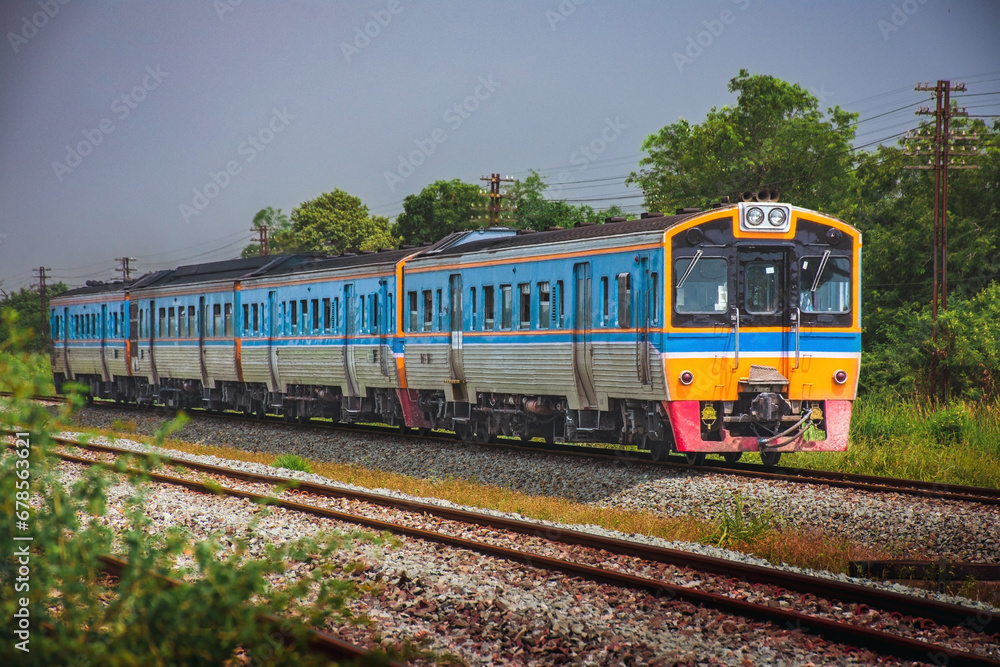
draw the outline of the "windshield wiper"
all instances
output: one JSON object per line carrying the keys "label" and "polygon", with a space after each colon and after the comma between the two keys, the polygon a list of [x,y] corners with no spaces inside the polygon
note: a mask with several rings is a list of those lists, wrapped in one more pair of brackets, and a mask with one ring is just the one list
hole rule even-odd
{"label": "windshield wiper", "polygon": [[702,256],[704,250],[699,249],[689,265],[679,280],[676,286],[678,289],[682,287],[688,278],[695,266]]}
{"label": "windshield wiper", "polygon": [[814,293],[818,287],[828,261],[831,254],[831,250],[825,250],[810,289],[810,293]]}

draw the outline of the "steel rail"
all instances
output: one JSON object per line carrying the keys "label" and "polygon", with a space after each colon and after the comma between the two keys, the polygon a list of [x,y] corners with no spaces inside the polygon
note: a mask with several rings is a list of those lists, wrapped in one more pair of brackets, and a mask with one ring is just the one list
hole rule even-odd
{"label": "steel rail", "polygon": [[[468,444],[514,451],[554,453],[598,460],[627,461],[684,471],[722,473],[750,478],[806,484],[821,484],[833,487],[880,493],[895,493],[913,496],[1000,506],[1000,489],[950,484],[840,472],[786,467],[779,467],[769,470],[754,464],[730,464],[711,462],[696,466],[681,462],[668,461],[662,462],[653,461],[647,453],[634,450],[612,449],[561,443],[528,445],[502,441],[483,443],[476,441]],[[466,441],[437,434],[428,437],[418,436],[397,427],[347,425],[328,422],[288,422],[278,418],[269,418],[263,421],[232,412],[208,413],[210,417],[304,429],[328,430],[436,440],[452,444]],[[143,408],[129,404],[99,402],[92,405],[97,406],[146,412]]]}
{"label": "steel rail", "polygon": [[[347,660],[355,660],[361,658],[372,658],[375,654],[371,651],[342,640],[328,633],[310,628],[305,628],[306,638],[310,652],[321,654],[334,661]],[[101,562],[101,569],[112,576],[121,577],[129,565],[127,561],[114,556],[102,555],[97,557]],[[146,574],[174,588],[188,585],[184,581],[149,570]],[[280,627],[288,620],[269,613],[259,613],[258,618],[275,627]],[[294,638],[286,633],[280,631],[281,641],[286,646],[293,646]],[[404,667],[403,663],[387,660],[384,664],[394,667]]]}
{"label": "steel rail", "polygon": [[[778,609],[725,596],[673,585],[661,581],[506,548],[435,532],[249,492],[145,471],[131,470],[153,480],[185,487],[201,493],[220,493],[327,518],[471,550],[608,584],[646,591],[653,594],[705,605],[730,613],[781,622],[791,627],[811,628],[822,635],[876,651],[899,657],[928,661],[935,655],[947,655],[949,665],[994,665],[1000,667],[1000,662],[974,654],[799,612]],[[950,625],[971,625],[977,621],[977,610],[908,596],[903,596],[836,581],[813,582],[814,577],[727,561],[729,575],[742,571],[768,575],[762,583],[782,585],[801,592],[811,584],[825,585],[855,587],[866,594],[857,600],[871,606],[882,593],[891,601],[896,596],[906,605],[893,611],[912,617],[918,611],[933,615]],[[559,529],[559,538],[553,537],[551,527],[529,524],[529,530],[522,525],[517,532],[538,531],[542,537],[599,548],[610,546],[609,538]],[[192,469],[256,482],[288,484],[292,479],[237,471],[197,463]],[[437,510],[445,509],[456,520],[469,522],[468,513],[483,520],[484,515],[427,504],[390,499],[403,504],[390,505],[417,511],[427,511],[449,519]],[[716,559],[675,551],[672,555],[681,557],[680,565],[708,571]],[[621,540],[610,540],[630,547],[625,553],[642,557],[647,546]],[[56,454],[65,460],[86,465],[107,465],[102,462],[61,453]],[[524,523],[485,515],[488,525],[499,527]],[[162,458],[164,464],[186,466],[194,462]],[[106,451],[118,449],[98,444],[100,450]],[[295,491],[314,492],[300,485]],[[569,541],[569,537],[584,540],[589,543]],[[121,454],[137,454],[125,449]],[[725,569],[717,573],[727,574]]]}

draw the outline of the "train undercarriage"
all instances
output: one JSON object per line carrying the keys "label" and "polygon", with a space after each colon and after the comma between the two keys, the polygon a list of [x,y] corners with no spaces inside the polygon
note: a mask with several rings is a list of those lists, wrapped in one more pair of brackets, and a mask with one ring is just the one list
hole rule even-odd
{"label": "train undercarriage", "polygon": [[[447,401],[445,391],[421,391],[387,388],[369,388],[365,396],[345,396],[337,386],[289,385],[284,393],[270,392],[263,383],[217,382],[215,387],[206,387],[198,380],[165,379],[154,385],[142,379],[117,376],[109,383],[96,376],[78,376],[76,382],[85,386],[89,397],[153,407],[159,405],[172,409],[202,408],[211,411],[234,411],[264,419],[269,414],[304,423],[315,417],[341,423],[376,422],[402,428],[453,430],[461,440],[486,443],[503,436],[554,443],[617,443],[651,451],[653,459],[662,460],[679,449],[691,464],[703,463],[706,453],[718,453],[733,463],[747,450],[760,451],[765,464],[776,465],[780,447],[810,428],[810,433],[825,436],[825,401],[790,401],[780,392],[771,390],[741,394],[737,401],[691,401],[688,412],[693,418],[684,420],[675,409],[679,403],[611,398],[608,411],[570,409],[564,397],[490,393],[477,393],[475,402]],[[57,391],[63,392],[65,379],[56,375]],[[678,449],[682,429],[690,438]],[[691,448],[690,435],[700,444]]]}

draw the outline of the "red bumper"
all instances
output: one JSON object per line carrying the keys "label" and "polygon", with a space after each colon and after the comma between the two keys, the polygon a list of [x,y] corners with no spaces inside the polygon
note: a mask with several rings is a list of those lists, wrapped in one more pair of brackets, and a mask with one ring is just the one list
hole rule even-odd
{"label": "red bumper", "polygon": [[[719,441],[701,440],[701,429],[700,405],[698,401],[666,401],[662,403],[668,412],[674,434],[677,450],[681,452],[720,452],[759,451],[758,441],[757,437],[733,436],[726,429],[722,429],[723,439]],[[781,446],[767,446],[768,451],[788,452],[793,451],[843,451],[847,449],[849,429],[852,410],[852,401],[842,400],[826,400],[824,408],[826,425],[826,439],[821,441],[805,441],[800,436],[786,442],[784,438],[780,440]]]}

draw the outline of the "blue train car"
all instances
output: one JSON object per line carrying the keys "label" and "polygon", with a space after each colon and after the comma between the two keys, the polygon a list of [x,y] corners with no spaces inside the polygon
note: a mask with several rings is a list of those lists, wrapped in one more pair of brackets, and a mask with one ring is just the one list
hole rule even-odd
{"label": "blue train car", "polygon": [[[647,437],[664,438],[661,401],[667,399],[660,355],[663,309],[664,230],[672,220],[655,218],[539,233],[522,233],[429,250],[408,263],[404,270],[405,352],[407,386],[420,392],[422,405],[436,426],[452,428],[465,437],[485,440],[498,434],[571,441],[608,440],[644,443]],[[622,419],[635,426],[622,432]]]}
{"label": "blue train car", "polygon": [[115,396],[115,386],[129,376],[128,351],[129,324],[128,317],[128,297],[124,283],[95,284],[65,292],[50,301],[49,322],[52,345],[50,356],[56,389],[60,392],[65,381],[73,381],[88,385],[91,395],[109,397]]}

